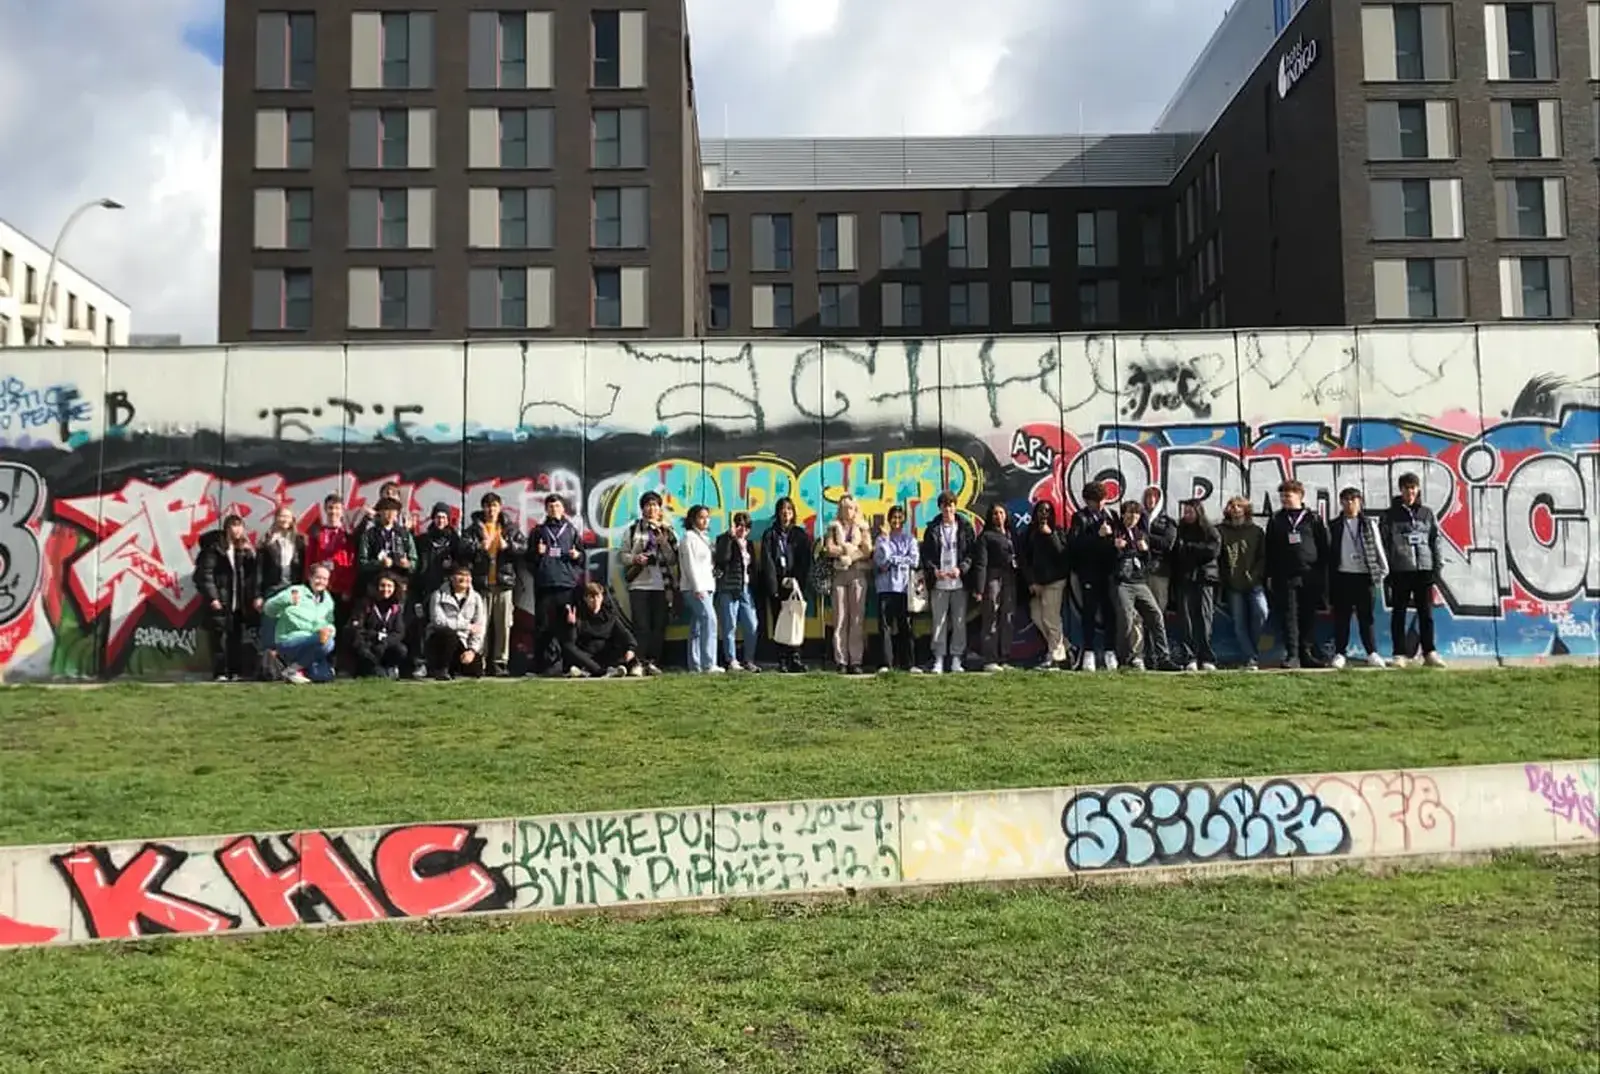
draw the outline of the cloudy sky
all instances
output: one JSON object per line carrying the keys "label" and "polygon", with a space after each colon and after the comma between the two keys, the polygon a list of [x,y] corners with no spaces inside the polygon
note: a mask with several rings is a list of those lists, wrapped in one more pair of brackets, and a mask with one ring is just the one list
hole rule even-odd
{"label": "cloudy sky", "polygon": [[[1082,114],[1089,132],[1148,129],[1226,8],[1223,0],[946,0],[688,0],[703,131],[706,136],[1073,133]],[[0,216],[48,244],[71,208],[89,198],[111,196],[129,206],[123,213],[91,213],[75,228],[65,256],[132,305],[136,332],[177,331],[194,343],[214,341],[222,0],[0,0]]]}

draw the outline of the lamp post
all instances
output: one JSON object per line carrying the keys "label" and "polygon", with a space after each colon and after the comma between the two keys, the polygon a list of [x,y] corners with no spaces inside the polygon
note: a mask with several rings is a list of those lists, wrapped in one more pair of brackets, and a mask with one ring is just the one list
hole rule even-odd
{"label": "lamp post", "polygon": [[44,279],[35,331],[35,346],[45,346],[45,330],[47,313],[52,307],[52,296],[53,278],[61,250],[71,228],[84,213],[96,208],[119,210],[123,208],[122,204],[110,198],[100,198],[85,203],[73,211],[63,224],[54,243]]}

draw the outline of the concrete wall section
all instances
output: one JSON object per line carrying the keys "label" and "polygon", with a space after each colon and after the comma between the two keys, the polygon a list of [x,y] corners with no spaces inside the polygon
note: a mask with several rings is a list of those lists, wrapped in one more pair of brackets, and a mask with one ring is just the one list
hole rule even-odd
{"label": "concrete wall section", "polygon": [[1600,762],[1593,760],[1471,767],[757,804],[70,846],[0,848],[0,946],[222,932],[479,912],[598,908],[741,896],[778,896],[917,884],[1068,878],[1081,874],[1131,874],[1210,864],[1246,866],[1312,858],[1338,861],[1600,843]]}
{"label": "concrete wall section", "polygon": [[[995,499],[1023,518],[1041,497],[1071,512],[1087,479],[1104,479],[1122,496],[1161,486],[1168,509],[1199,495],[1215,518],[1227,497],[1242,492],[1267,511],[1284,476],[1298,476],[1320,510],[1335,511],[1340,487],[1362,487],[1370,510],[1386,506],[1401,472],[1416,471],[1449,539],[1436,602],[1444,656],[1521,658],[1600,651],[1600,345],[1594,325],[1484,327],[851,341],[482,343],[112,350],[0,350],[0,681],[109,677],[176,678],[205,673],[210,661],[192,569],[199,537],[236,511],[258,532],[283,502],[309,527],[328,493],[344,495],[352,523],[364,516],[385,479],[400,480],[414,514],[441,502],[466,514],[492,489],[523,527],[540,521],[547,492],[561,492],[587,535],[589,577],[624,587],[614,549],[644,490],[661,491],[674,521],[696,502],[711,506],[713,533],[745,509],[764,530],[781,495],[794,498],[805,525],[819,526],[847,491],[875,518],[900,502],[918,528],[932,517],[938,490],[948,486],[975,518]],[[1037,658],[1041,643],[1021,612],[1013,661]],[[824,608],[812,607],[811,637],[825,636]],[[1227,658],[1233,631],[1219,621],[1215,640]],[[1379,614],[1379,647],[1389,650],[1388,615]]]}

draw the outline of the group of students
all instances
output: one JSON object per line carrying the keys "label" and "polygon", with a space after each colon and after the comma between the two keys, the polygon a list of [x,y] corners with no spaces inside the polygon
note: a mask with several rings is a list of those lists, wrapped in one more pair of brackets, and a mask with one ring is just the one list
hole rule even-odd
{"label": "group of students", "polygon": [[[347,530],[342,500],[330,495],[317,522],[302,537],[291,509],[280,508],[269,531],[253,545],[238,515],[202,539],[196,566],[218,679],[243,678],[248,626],[257,622],[264,674],[294,682],[330,680],[340,651],[356,675],[423,678],[508,674],[517,580],[526,572],[535,593],[533,673],[590,677],[660,675],[668,626],[681,607],[690,621],[688,668],[695,672],[757,671],[757,648],[766,637],[781,671],[800,671],[806,602],[829,601],[834,665],[845,674],[865,673],[868,588],[876,595],[882,654],[878,670],[918,672],[912,618],[930,615],[931,673],[965,671],[969,612],[978,607],[978,653],[987,672],[1008,667],[1019,600],[1042,636],[1045,669],[1215,670],[1212,633],[1216,604],[1225,599],[1243,667],[1256,668],[1264,624],[1277,612],[1287,668],[1346,665],[1353,619],[1370,666],[1386,666],[1373,634],[1377,592],[1388,591],[1395,661],[1444,666],[1434,644],[1431,595],[1442,552],[1438,520],[1421,501],[1419,478],[1407,472],[1390,507],[1376,518],[1365,514],[1359,489],[1345,488],[1332,523],[1304,504],[1304,486],[1290,479],[1279,486],[1280,508],[1260,527],[1246,498],[1234,497],[1214,524],[1200,499],[1183,500],[1176,515],[1163,512],[1158,488],[1109,510],[1105,486],[1092,481],[1081,490],[1081,506],[1064,525],[1044,499],[1016,526],[1002,503],[993,503],[979,527],[963,515],[949,491],[938,496],[938,515],[916,536],[898,504],[874,527],[848,494],[816,539],[801,523],[792,499],[777,500],[771,527],[755,539],[749,514],[736,511],[727,532],[711,536],[709,507],[691,506],[680,539],[656,492],[645,492],[617,547],[627,594],[626,615],[601,583],[587,581],[583,543],[559,495],[546,497],[544,519],[528,533],[503,516],[501,498],[490,492],[459,532],[447,504],[437,504],[422,529],[402,517],[399,485],[385,485],[371,517]],[[1325,661],[1313,633],[1318,610],[1330,604],[1334,620],[1334,654]],[[1076,659],[1063,627],[1069,599],[1077,607],[1080,635]],[[1407,617],[1417,614],[1419,650],[1407,652]],[[1169,609],[1179,629],[1168,638]]]}

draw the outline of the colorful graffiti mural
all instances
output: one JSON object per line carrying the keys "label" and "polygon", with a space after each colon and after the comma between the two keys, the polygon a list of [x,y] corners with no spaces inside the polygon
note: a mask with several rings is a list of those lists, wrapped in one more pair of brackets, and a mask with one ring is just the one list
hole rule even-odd
{"label": "colorful graffiti mural", "polygon": [[[459,515],[493,489],[521,525],[537,523],[549,491],[564,495],[586,534],[590,574],[621,590],[621,571],[610,555],[644,490],[661,491],[674,518],[704,502],[719,532],[735,509],[749,511],[763,528],[779,496],[791,496],[813,529],[847,491],[875,518],[897,501],[922,525],[940,488],[951,488],[974,519],[995,499],[1022,517],[1039,497],[1070,511],[1085,480],[1104,479],[1121,496],[1159,485],[1170,503],[1195,495],[1212,505],[1241,492],[1266,511],[1285,475],[1306,483],[1313,504],[1330,511],[1342,486],[1360,486],[1371,509],[1385,506],[1400,472],[1415,471],[1448,539],[1437,592],[1441,646],[1445,656],[1518,658],[1600,651],[1600,344],[1595,325],[980,338],[885,342],[419,344],[118,350],[0,350],[0,680],[189,676],[208,667],[192,565],[201,535],[235,512],[256,532],[285,503],[308,528],[327,494],[341,494],[359,521],[387,480],[401,482],[413,515],[444,501]],[[1016,655],[1025,660],[1038,638],[1022,629]],[[825,611],[814,607],[811,636],[822,637]]]}
{"label": "colorful graffiti mural", "polygon": [[1593,760],[1132,786],[1088,787],[654,809],[641,811],[66,846],[0,847],[0,946],[216,933],[495,911],[577,910],[735,896],[779,896],[914,884],[1055,878],[1214,864],[1267,865],[1306,859],[1352,859],[1594,844]]}

